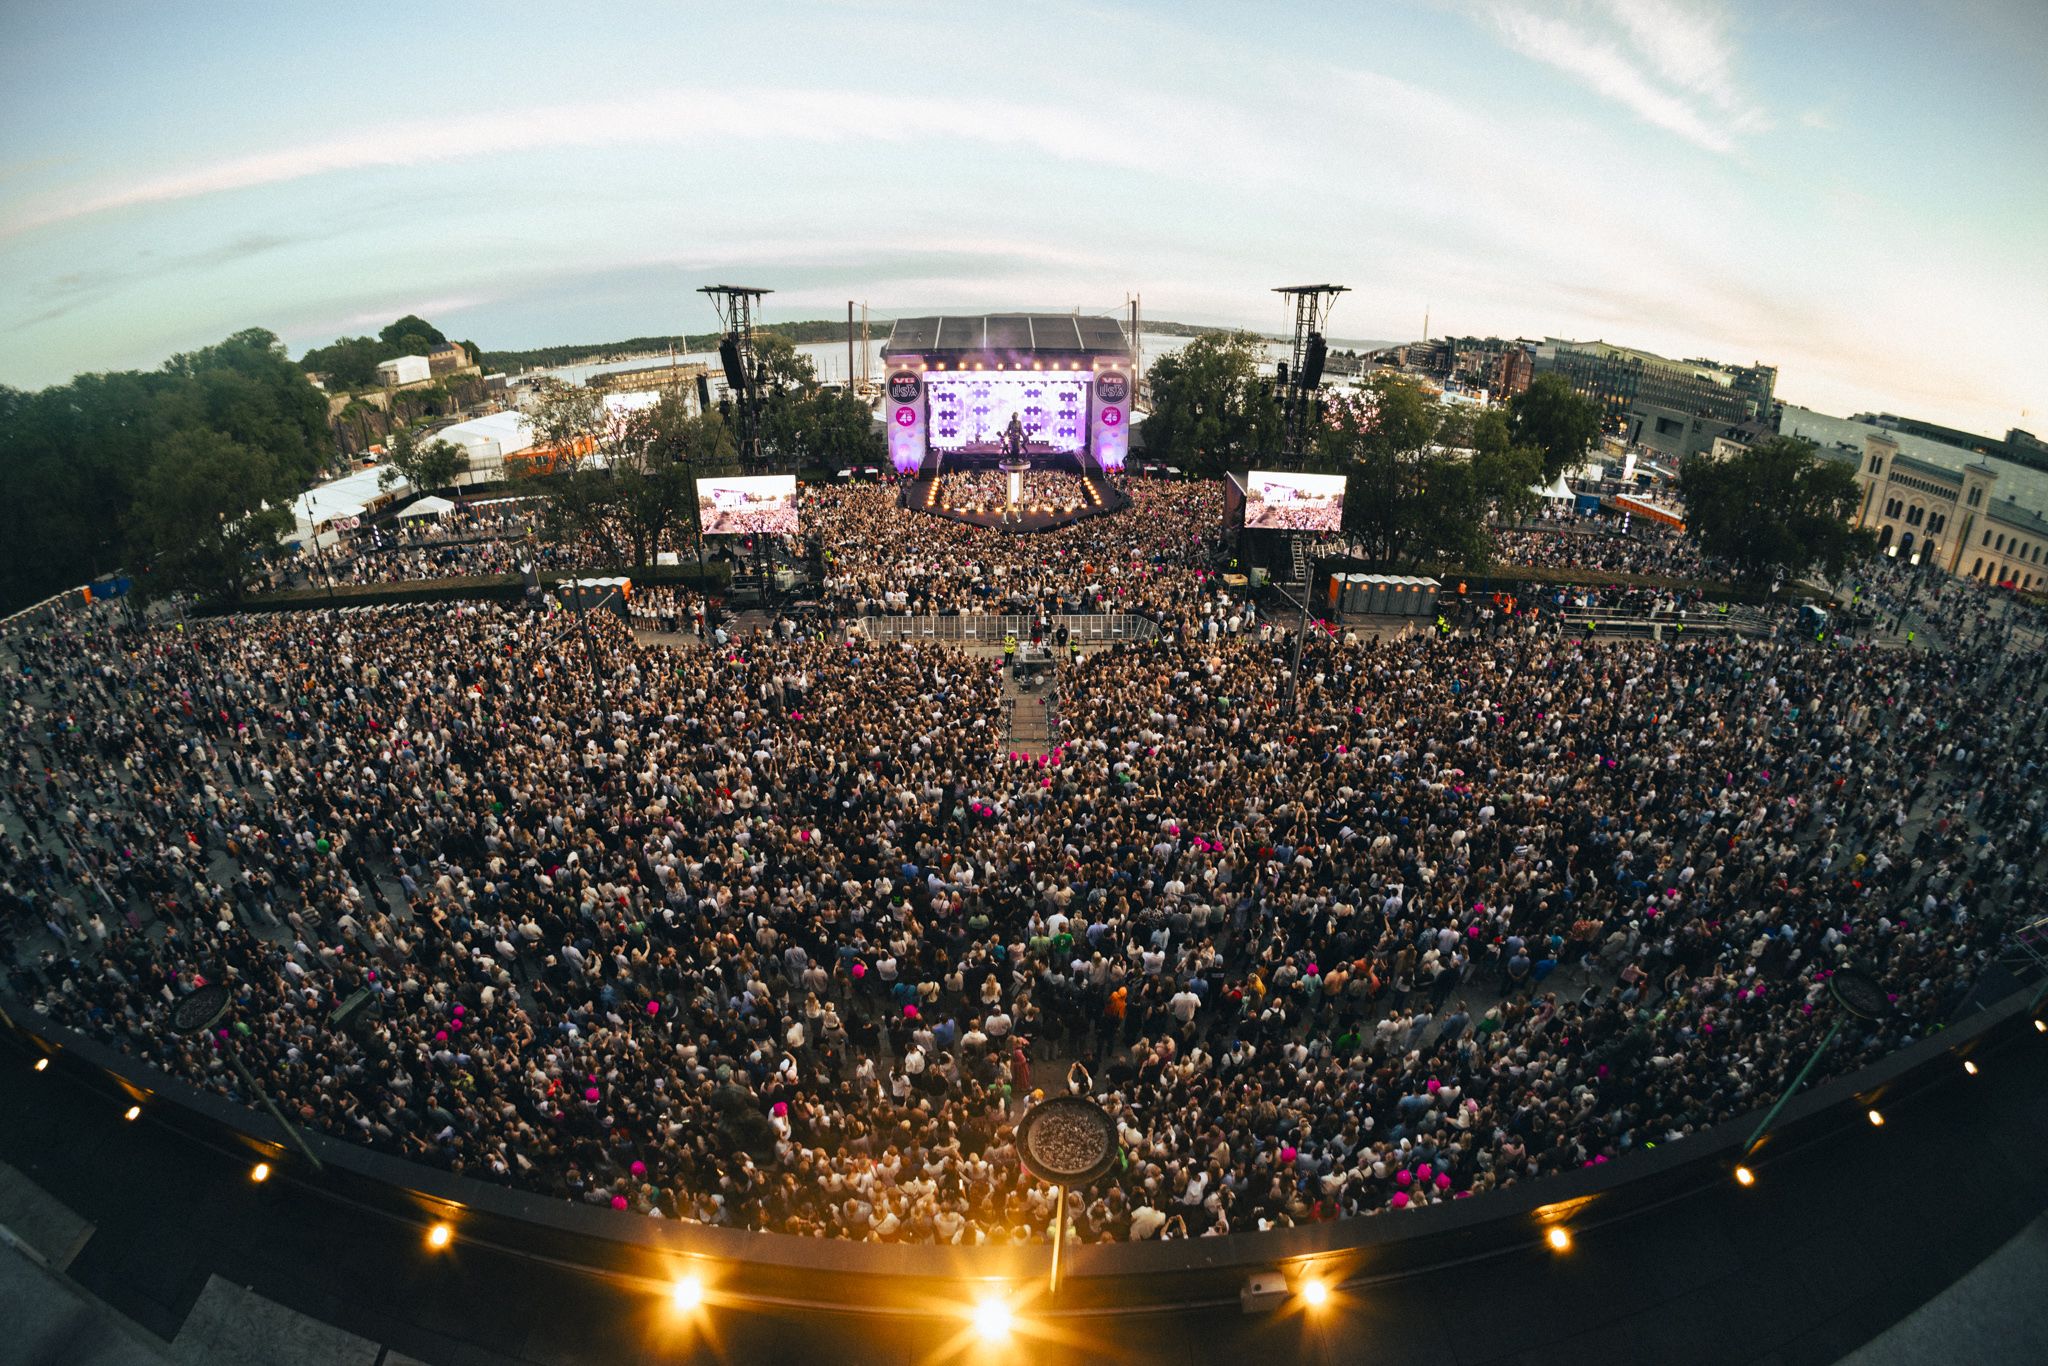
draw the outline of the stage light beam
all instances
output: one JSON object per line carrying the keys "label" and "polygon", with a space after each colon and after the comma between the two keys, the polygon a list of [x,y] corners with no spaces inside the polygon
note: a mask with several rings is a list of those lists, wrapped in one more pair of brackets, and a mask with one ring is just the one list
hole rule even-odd
{"label": "stage light beam", "polygon": [[677,1278],[672,1285],[670,1292],[670,1303],[678,1313],[691,1313],[701,1307],[704,1301],[704,1289],[701,1279],[694,1275],[685,1275]]}
{"label": "stage light beam", "polygon": [[974,1329],[984,1342],[998,1343],[1008,1339],[1014,1327],[1014,1315],[1008,1303],[1000,1297],[991,1296],[980,1301],[973,1312]]}

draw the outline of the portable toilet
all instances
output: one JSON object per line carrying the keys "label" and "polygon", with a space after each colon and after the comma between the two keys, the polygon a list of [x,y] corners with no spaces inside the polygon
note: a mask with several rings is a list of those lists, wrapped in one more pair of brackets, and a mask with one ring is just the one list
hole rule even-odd
{"label": "portable toilet", "polygon": [[1380,575],[1366,576],[1366,611],[1373,615],[1384,615],[1392,611],[1390,585],[1386,576]]}
{"label": "portable toilet", "polygon": [[1362,573],[1354,572],[1345,576],[1344,609],[1348,613],[1361,614],[1366,611],[1369,594],[1367,586],[1368,576]]}

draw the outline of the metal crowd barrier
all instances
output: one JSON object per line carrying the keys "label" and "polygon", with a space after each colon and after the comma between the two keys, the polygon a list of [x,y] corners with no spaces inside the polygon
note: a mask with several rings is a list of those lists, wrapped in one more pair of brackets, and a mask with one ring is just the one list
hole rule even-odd
{"label": "metal crowd barrier", "polygon": [[[1029,614],[992,615],[964,614],[960,615],[913,615],[863,616],[859,620],[863,635],[878,641],[918,641],[964,645],[1000,645],[1009,635],[1026,641],[1039,618]],[[1070,639],[1085,644],[1108,644],[1155,639],[1159,631],[1154,621],[1135,614],[1113,614],[1057,614],[1046,618],[1049,635],[1065,625]]]}

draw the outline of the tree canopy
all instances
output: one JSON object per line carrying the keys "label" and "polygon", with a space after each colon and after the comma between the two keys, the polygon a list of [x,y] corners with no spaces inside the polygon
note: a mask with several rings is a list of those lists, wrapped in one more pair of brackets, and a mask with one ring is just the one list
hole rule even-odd
{"label": "tree canopy", "polygon": [[1542,462],[1535,448],[1513,443],[1507,418],[1499,412],[1447,407],[1430,399],[1416,383],[1396,375],[1379,374],[1357,393],[1328,395],[1312,456],[1319,470],[1349,475],[1343,528],[1363,559],[1392,570],[1426,563],[1479,567],[1487,561],[1491,545],[1486,522],[1494,515],[1515,516],[1527,510]]}
{"label": "tree canopy", "polygon": [[461,447],[436,437],[422,442],[410,430],[400,429],[387,444],[385,458],[391,468],[379,477],[383,487],[390,487],[402,479],[422,494],[447,487],[468,467],[468,457]]}
{"label": "tree canopy", "polygon": [[[448,342],[443,332],[416,315],[406,315],[381,329],[376,337],[343,337],[324,347],[309,349],[298,362],[304,371],[323,376],[331,390],[340,391],[374,387],[378,384],[376,367],[380,362],[406,355],[424,355]],[[473,343],[465,343],[474,360],[477,354]]]}
{"label": "tree canopy", "polygon": [[1687,524],[1707,554],[1728,560],[1745,582],[1761,585],[1778,577],[1791,578],[1815,566],[1836,577],[1849,561],[1874,549],[1871,533],[1848,525],[1859,496],[1855,466],[1819,457],[1812,442],[1778,435],[1723,460],[1692,459],[1680,470],[1680,490],[1685,500]]}
{"label": "tree canopy", "polygon": [[[209,347],[175,356],[157,370],[84,375],[34,393],[0,388],[0,470],[9,494],[0,501],[0,603],[15,607],[119,569],[133,573],[145,593],[191,588],[214,594],[229,589],[232,576],[203,555],[224,553],[257,501],[274,496],[287,503],[333,456],[325,398],[310,385],[273,333],[250,328]],[[211,549],[171,554],[172,523],[179,521],[203,529]],[[208,473],[195,482],[167,465],[196,465]]]}
{"label": "tree canopy", "polygon": [[611,563],[647,567],[665,541],[678,546],[695,539],[697,508],[694,483],[700,475],[729,472],[738,457],[735,441],[718,413],[697,414],[684,396],[669,392],[649,407],[622,416],[607,437],[608,467],[582,467],[548,484],[550,531],[559,537],[584,533],[597,541]]}
{"label": "tree canopy", "polygon": [[1267,379],[1260,373],[1261,343],[1249,332],[1200,335],[1177,353],[1161,356],[1149,367],[1152,407],[1143,431],[1147,455],[1172,462],[1200,475],[1213,477],[1266,459],[1281,447],[1281,408]]}
{"label": "tree canopy", "polygon": [[1515,396],[1509,404],[1508,427],[1515,445],[1537,449],[1542,461],[1542,481],[1548,483],[1573,466],[1582,463],[1600,434],[1603,414],[1599,403],[1576,392],[1562,376],[1550,374],[1537,377],[1524,392]]}

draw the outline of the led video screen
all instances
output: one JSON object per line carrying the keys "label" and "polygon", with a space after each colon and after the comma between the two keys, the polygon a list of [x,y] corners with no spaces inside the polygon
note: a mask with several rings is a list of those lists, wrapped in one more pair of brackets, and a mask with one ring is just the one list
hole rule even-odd
{"label": "led video screen", "polygon": [[742,535],[761,534],[793,536],[798,534],[799,522],[795,475],[700,477],[696,482],[701,527],[704,535]]}
{"label": "led video screen", "polygon": [[1078,452],[1084,449],[1088,379],[1054,377],[1033,372],[951,377],[926,375],[930,404],[928,428],[930,447],[938,451],[991,453],[1001,449],[1003,436],[1014,416],[1024,432],[1026,452]]}
{"label": "led video screen", "polygon": [[1272,472],[1252,470],[1247,479],[1245,527],[1249,529],[1270,529],[1313,532],[1335,532],[1341,529],[1346,476]]}

